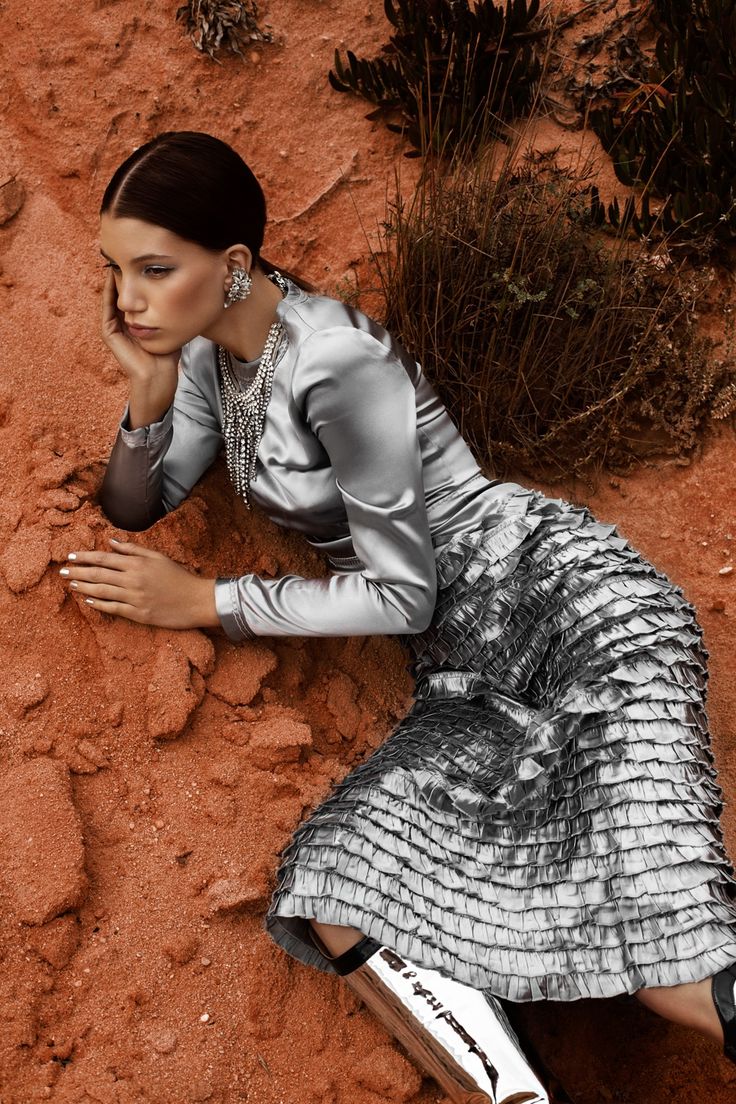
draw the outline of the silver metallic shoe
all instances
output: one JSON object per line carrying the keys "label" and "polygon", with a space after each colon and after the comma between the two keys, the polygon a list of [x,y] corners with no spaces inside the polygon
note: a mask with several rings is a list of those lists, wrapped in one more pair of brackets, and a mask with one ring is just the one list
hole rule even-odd
{"label": "silver metallic shoe", "polygon": [[500,1004],[481,991],[414,964],[366,935],[341,956],[332,957],[312,930],[312,937],[320,952],[330,959],[335,970],[424,1070],[433,1077],[454,1104],[549,1104],[549,1098],[524,1056],[517,1038]]}

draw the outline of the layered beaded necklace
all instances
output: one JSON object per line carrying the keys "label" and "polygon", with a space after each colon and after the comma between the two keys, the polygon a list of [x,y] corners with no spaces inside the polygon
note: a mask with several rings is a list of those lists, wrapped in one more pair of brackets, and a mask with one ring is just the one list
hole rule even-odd
{"label": "layered beaded necklace", "polygon": [[[249,493],[250,484],[255,475],[257,453],[263,431],[266,411],[270,399],[277,351],[284,334],[283,324],[277,319],[270,327],[255,377],[245,391],[241,390],[228,353],[222,346],[217,346],[217,356],[220,373],[220,385],[223,409],[223,435],[225,440],[227,468],[236,492],[244,501],[247,508],[251,508]],[[289,286],[285,278],[275,270],[267,276],[281,289],[284,296],[288,294]]]}

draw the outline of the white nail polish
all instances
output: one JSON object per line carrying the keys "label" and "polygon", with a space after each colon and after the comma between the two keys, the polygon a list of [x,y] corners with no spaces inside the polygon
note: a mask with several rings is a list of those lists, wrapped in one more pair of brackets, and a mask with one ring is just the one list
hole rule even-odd
{"label": "white nail polish", "polygon": [[85,601],[87,604],[94,605],[94,603],[92,599],[90,598],[86,598]]}
{"label": "white nail polish", "polygon": [[70,560],[76,560],[77,558],[77,554],[73,552],[72,552],[68,554],[67,559]]}
{"label": "white nail polish", "polygon": [[73,580],[70,583],[70,588],[77,589],[79,585],[77,581]]}
{"label": "white nail polish", "polygon": [[60,569],[59,574],[62,576],[68,576],[69,574],[69,569],[65,567]]}

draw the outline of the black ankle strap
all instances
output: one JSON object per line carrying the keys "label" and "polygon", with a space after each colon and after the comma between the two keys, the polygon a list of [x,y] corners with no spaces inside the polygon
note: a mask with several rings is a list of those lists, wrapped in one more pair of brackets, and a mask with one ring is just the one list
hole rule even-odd
{"label": "black ankle strap", "polygon": [[379,942],[368,936],[363,936],[355,945],[342,954],[330,960],[334,969],[340,976],[344,976],[355,970],[371,957],[382,946]]}
{"label": "black ankle strap", "polygon": [[736,966],[731,965],[713,976],[711,985],[713,1001],[724,1033],[724,1055],[736,1063],[736,1003],[734,999],[734,987],[736,983]]}

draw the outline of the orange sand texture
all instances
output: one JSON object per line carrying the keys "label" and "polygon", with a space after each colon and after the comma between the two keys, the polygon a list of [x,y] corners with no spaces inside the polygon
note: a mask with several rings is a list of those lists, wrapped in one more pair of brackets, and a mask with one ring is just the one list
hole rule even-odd
{"label": "orange sand texture", "polygon": [[[103,547],[115,532],[92,502],[125,400],[125,382],[97,335],[102,277],[96,237],[100,194],[114,167],[137,145],[162,129],[204,129],[236,144],[265,186],[272,218],[265,255],[301,271],[330,292],[366,269],[361,260],[384,213],[385,190],[403,150],[398,138],[365,117],[368,104],[332,91],[325,80],[336,46],[370,57],[386,39],[387,26],[378,0],[272,0],[267,17],[282,43],[256,47],[244,62],[228,55],[220,66],[195,51],[166,2],[5,0],[0,5],[0,349],[0,451],[4,487],[0,505],[0,631],[3,648],[0,801],[0,1101],[4,1104],[133,1104],[237,1104],[427,1104],[443,1099],[342,984],[291,960],[262,931],[279,851],[300,819],[381,742],[410,703],[411,683],[397,642],[387,639],[266,640],[235,647],[219,632],[153,630],[95,613],[63,589],[57,570],[70,550]],[[735,574],[718,574],[734,553],[734,436],[724,427],[690,467],[664,464],[604,485],[594,499],[581,487],[541,488],[590,505],[681,585],[698,610],[711,654],[710,716],[721,782],[729,799],[723,826],[736,851],[736,773]],[[649,1014],[633,997],[523,1007],[524,1024],[579,1103],[721,1104],[736,1099],[736,1070],[712,1043]],[[204,573],[323,573],[323,565],[306,545],[236,505],[222,468],[212,471],[180,509],[137,539]],[[594,148],[595,140],[547,123],[538,132],[540,147]]]}

